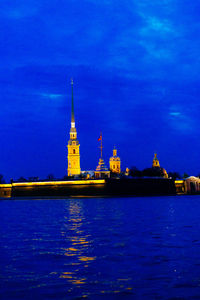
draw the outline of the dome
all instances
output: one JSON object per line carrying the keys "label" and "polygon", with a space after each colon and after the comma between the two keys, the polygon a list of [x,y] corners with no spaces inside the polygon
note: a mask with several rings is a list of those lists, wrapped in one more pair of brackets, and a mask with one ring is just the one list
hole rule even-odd
{"label": "dome", "polygon": [[153,168],[148,168],[143,170],[143,176],[155,177],[159,177],[168,178],[168,175],[165,169],[161,167],[151,167]]}

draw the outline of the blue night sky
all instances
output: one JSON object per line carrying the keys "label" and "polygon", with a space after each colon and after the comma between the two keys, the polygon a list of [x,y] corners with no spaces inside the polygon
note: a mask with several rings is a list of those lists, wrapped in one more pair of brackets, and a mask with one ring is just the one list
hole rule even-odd
{"label": "blue night sky", "polygon": [[95,169],[98,161],[99,153],[97,138],[102,130],[104,146],[104,158],[107,164],[114,145],[118,148],[118,153],[122,160],[122,168],[136,166],[140,169],[151,166],[154,152],[158,153],[161,165],[168,171],[186,172],[192,175],[200,174],[200,144],[199,137],[200,120],[199,116],[200,106],[199,98],[200,82],[200,23],[199,19],[200,1],[178,0],[81,0],[61,0],[57,1],[17,0],[5,1],[1,2],[0,19],[0,38],[1,42],[0,53],[1,60],[0,77],[1,108],[0,113],[0,171],[6,179],[24,177],[37,176],[44,178],[51,173],[61,179],[67,172],[67,142],[69,138],[71,101],[70,77],[74,77],[75,118],[80,144],[81,170]]}

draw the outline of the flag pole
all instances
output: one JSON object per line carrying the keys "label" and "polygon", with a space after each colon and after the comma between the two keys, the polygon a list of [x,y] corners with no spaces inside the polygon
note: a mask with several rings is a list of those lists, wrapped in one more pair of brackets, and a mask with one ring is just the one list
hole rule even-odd
{"label": "flag pole", "polygon": [[102,158],[102,147],[103,149],[102,144],[102,131],[101,134],[101,160]]}

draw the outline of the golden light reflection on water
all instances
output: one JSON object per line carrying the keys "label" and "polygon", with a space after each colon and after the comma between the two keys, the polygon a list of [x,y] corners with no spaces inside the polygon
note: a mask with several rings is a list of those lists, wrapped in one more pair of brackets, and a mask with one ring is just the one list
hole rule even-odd
{"label": "golden light reflection on water", "polygon": [[73,247],[69,248],[68,247],[68,251],[79,251],[75,248],[71,248]]}
{"label": "golden light reflection on water", "polygon": [[[71,201],[69,205],[68,211],[69,215],[65,217],[65,224],[64,224],[66,231],[62,230],[61,234],[65,237],[70,245],[68,248],[64,249],[65,253],[63,254],[68,257],[73,257],[73,262],[71,262],[70,266],[74,267],[73,271],[66,270],[59,276],[74,285],[80,286],[87,283],[87,278],[80,274],[80,269],[87,268],[89,264],[95,261],[96,257],[88,255],[89,249],[91,247],[92,243],[91,235],[90,235],[84,231],[83,227],[85,219],[83,210],[82,206],[80,202]],[[68,264],[65,268],[69,268]]]}
{"label": "golden light reflection on water", "polygon": [[[99,278],[100,274],[93,274],[92,280],[89,271],[94,272],[95,268],[92,264],[96,261],[97,257],[93,255],[93,237],[89,232],[85,230],[88,221],[85,216],[84,213],[83,203],[78,201],[71,201],[67,203],[68,205],[65,218],[64,228],[61,232],[67,243],[67,247],[63,249],[66,260],[65,270],[60,274],[60,278],[65,281],[66,281],[66,285],[70,283],[70,288],[68,289],[68,293],[73,293],[74,290],[78,289],[82,293],[81,298],[90,296],[91,292],[91,280],[96,285],[98,285]],[[111,293],[113,294],[122,292],[131,293],[132,288],[129,284],[131,278],[127,278],[120,277],[120,278],[105,283],[105,289],[99,290],[99,294],[104,294],[107,298]],[[93,271],[89,270],[92,265]],[[90,285],[90,289],[88,289],[87,284]]]}
{"label": "golden light reflection on water", "polygon": [[78,279],[73,279],[68,281],[71,282],[71,283],[76,285],[85,284],[86,282],[86,278],[82,278]]}
{"label": "golden light reflection on water", "polygon": [[83,257],[79,257],[80,262],[81,261],[83,261],[87,262],[92,261],[96,259],[96,257],[91,257],[81,256]]}

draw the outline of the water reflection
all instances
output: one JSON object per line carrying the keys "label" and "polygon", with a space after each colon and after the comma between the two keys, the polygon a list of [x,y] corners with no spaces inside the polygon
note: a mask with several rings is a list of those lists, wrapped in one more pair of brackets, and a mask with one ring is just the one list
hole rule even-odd
{"label": "water reflection", "polygon": [[64,236],[69,247],[64,249],[64,255],[67,257],[71,257],[70,263],[66,264],[66,271],[63,271],[60,277],[65,279],[71,284],[78,286],[83,285],[87,283],[87,272],[84,271],[84,268],[87,268],[90,263],[94,261],[96,257],[88,255],[91,251],[93,241],[91,235],[87,233],[84,229],[84,223],[87,221],[84,215],[84,211],[82,205],[82,201],[74,200],[67,204],[66,213],[64,225],[64,229],[61,234]]}
{"label": "water reflection", "polygon": [[1,206],[1,241],[2,247],[0,259],[1,279],[1,294],[3,299],[79,299],[87,296],[91,299],[140,299],[144,300],[155,299],[200,299],[200,284],[199,276],[200,256],[199,252],[200,240],[199,234],[200,228],[199,218],[200,204],[200,196],[162,197],[106,199],[63,200],[25,201],[2,201]]}

